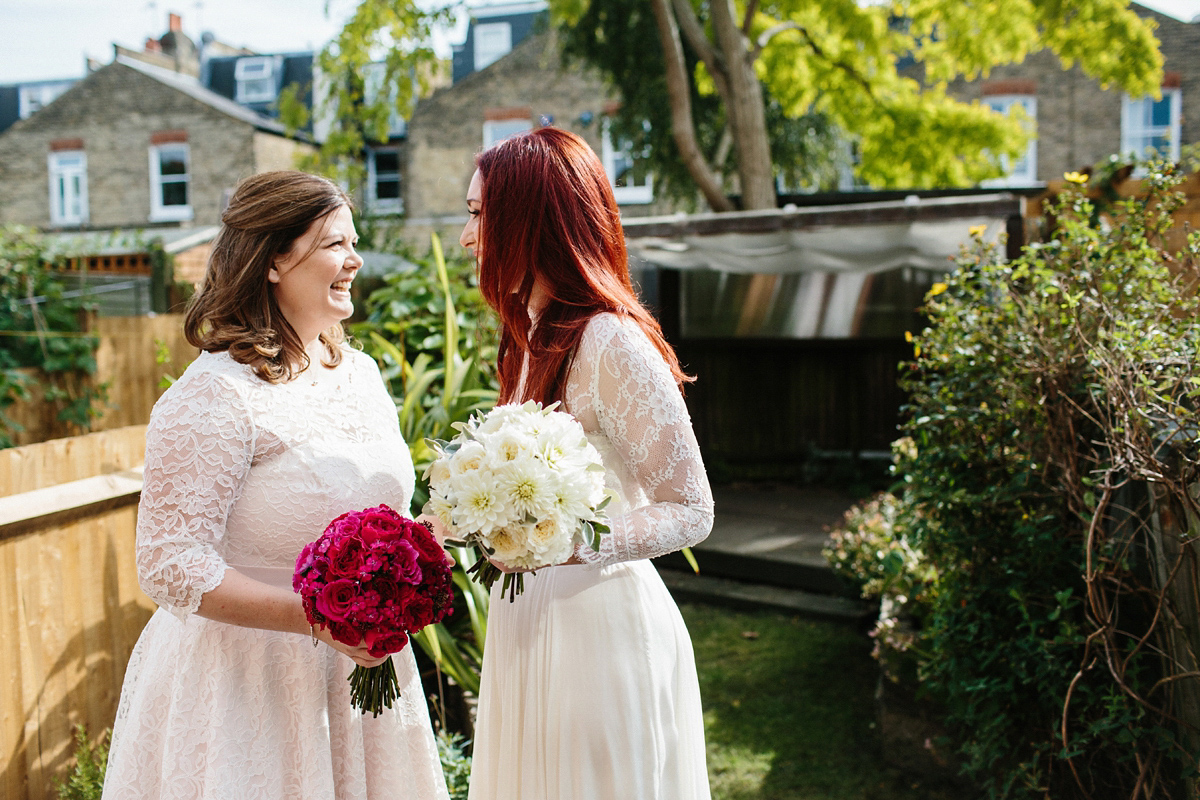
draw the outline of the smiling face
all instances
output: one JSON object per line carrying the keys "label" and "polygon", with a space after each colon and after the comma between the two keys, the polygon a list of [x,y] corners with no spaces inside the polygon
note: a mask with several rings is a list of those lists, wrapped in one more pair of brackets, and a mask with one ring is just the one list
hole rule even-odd
{"label": "smiling face", "polygon": [[317,339],[320,333],[352,315],[353,307],[349,289],[352,281],[363,262],[354,249],[358,239],[350,207],[343,205],[331,213],[314,221],[294,243],[288,253],[277,256],[267,278],[274,286],[275,299],[284,316],[305,345]]}

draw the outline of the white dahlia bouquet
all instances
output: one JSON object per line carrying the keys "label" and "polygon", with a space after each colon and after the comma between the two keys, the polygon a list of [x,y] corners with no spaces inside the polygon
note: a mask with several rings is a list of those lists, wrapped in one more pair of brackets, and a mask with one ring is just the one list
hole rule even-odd
{"label": "white dahlia bouquet", "polygon": [[[460,433],[450,441],[426,440],[437,457],[424,474],[430,484],[430,498],[423,511],[439,518],[449,531],[448,538],[476,547],[482,554],[469,571],[480,584],[490,587],[502,573],[488,558],[492,557],[510,567],[531,571],[568,560],[579,543],[598,551],[601,535],[609,533],[604,509],[611,498],[605,488],[605,470],[599,452],[587,439],[582,427],[572,415],[531,401],[521,404],[502,405],[455,426]],[[511,602],[523,589],[523,573],[504,574],[502,589]]]}

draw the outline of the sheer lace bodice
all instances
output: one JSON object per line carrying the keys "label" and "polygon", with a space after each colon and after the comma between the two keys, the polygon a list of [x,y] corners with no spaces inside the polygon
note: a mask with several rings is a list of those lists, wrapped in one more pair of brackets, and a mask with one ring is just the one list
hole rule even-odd
{"label": "sheer lace bodice", "polygon": [[269,385],[226,354],[203,353],[158,404],[147,432],[145,479],[138,520],[138,570],[143,589],[157,603],[182,618],[195,611],[203,594],[221,583],[227,565],[290,569],[298,552],[341,513],[385,502],[407,515],[414,480],[407,448],[400,435],[395,412],[373,362],[361,352],[345,349],[343,362],[333,371],[315,364],[288,384]]}
{"label": "sheer lace bodice", "polygon": [[618,500],[608,508],[613,532],[603,538],[600,552],[580,546],[576,556],[586,563],[599,565],[656,557],[697,543],[707,536],[713,523],[713,500],[688,411],[667,364],[636,323],[613,314],[599,314],[588,323],[566,384],[564,407],[578,419],[605,461],[608,485],[618,493]]}

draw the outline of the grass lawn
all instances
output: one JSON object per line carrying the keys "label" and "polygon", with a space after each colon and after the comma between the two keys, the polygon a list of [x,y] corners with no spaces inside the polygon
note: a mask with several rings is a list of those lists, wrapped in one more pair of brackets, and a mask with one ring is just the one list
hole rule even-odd
{"label": "grass lawn", "polygon": [[770,612],[740,613],[703,605],[681,606],[694,644],[704,708],[710,781],[714,800],[945,800],[952,796],[888,768],[880,759],[873,700],[877,675],[867,636],[847,625],[807,621]]}

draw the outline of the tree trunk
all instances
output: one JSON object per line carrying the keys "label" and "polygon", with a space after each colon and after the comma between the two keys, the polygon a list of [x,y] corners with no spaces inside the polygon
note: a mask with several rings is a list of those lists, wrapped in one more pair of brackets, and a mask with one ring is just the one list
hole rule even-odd
{"label": "tree trunk", "polygon": [[734,206],[725,195],[719,179],[707,163],[697,143],[690,101],[690,89],[678,26],[668,0],[652,0],[666,67],[666,76],[672,116],[672,134],[686,167],[713,211],[732,211]]}
{"label": "tree trunk", "polygon": [[738,168],[744,209],[771,209],[777,206],[772,164],[765,117],[765,106],[762,88],[754,69],[749,43],[739,26],[732,0],[711,0],[711,17],[717,44],[724,57],[728,95],[723,98],[738,154]]}

